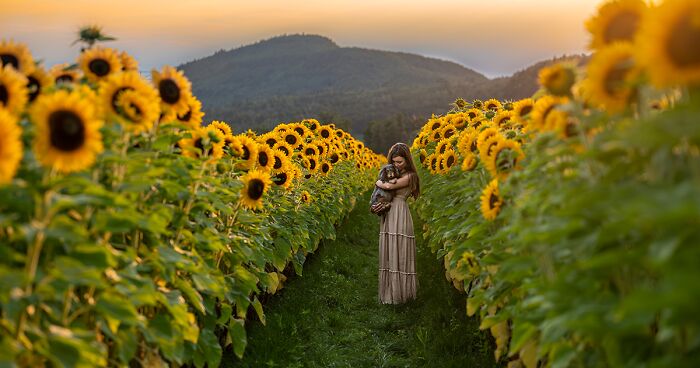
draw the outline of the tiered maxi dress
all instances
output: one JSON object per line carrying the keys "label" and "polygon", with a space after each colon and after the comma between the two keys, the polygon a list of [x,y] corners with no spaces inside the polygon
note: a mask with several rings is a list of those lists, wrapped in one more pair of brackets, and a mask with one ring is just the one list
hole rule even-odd
{"label": "tiered maxi dress", "polygon": [[410,187],[396,189],[389,211],[381,221],[379,239],[379,299],[381,304],[399,304],[416,298],[417,284],[417,276],[415,266],[416,245],[412,218],[406,200],[410,192]]}

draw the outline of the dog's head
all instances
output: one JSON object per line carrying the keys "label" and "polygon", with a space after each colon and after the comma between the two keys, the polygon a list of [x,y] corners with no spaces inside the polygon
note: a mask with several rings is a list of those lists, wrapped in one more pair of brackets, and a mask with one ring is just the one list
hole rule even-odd
{"label": "dog's head", "polygon": [[387,181],[392,179],[397,178],[400,176],[399,171],[393,164],[385,164],[380,170],[379,179],[383,181]]}

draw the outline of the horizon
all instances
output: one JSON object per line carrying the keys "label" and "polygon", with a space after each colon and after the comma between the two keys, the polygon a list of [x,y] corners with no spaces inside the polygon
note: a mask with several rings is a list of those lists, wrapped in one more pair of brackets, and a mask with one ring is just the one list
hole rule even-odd
{"label": "horizon", "polygon": [[220,50],[231,50],[275,37],[294,34],[319,35],[330,39],[340,46],[409,53],[456,63],[480,73],[491,79],[511,75],[537,62],[561,56],[587,53],[588,36],[583,23],[594,13],[601,1],[575,0],[563,4],[554,0],[523,1],[519,0],[494,0],[486,6],[473,0],[437,0],[430,4],[414,1],[387,0],[381,3],[341,0],[330,3],[319,1],[274,1],[261,4],[248,4],[238,1],[216,0],[183,0],[173,3],[162,0],[148,1],[124,0],[118,4],[83,0],[74,0],[67,3],[48,0],[29,0],[5,5],[0,18],[0,37],[27,44],[35,58],[44,60],[47,67],[63,62],[73,62],[79,53],[79,45],[70,45],[77,37],[78,27],[95,23],[102,27],[105,34],[116,37],[116,41],[101,43],[105,46],[126,51],[137,59],[140,69],[146,71],[166,65],[175,66],[206,57]]}

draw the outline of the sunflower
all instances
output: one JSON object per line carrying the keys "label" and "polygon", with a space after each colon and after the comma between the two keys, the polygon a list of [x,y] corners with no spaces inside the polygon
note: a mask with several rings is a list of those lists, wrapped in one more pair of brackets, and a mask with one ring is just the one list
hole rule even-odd
{"label": "sunflower", "polygon": [[11,40],[8,41],[4,40],[0,40],[0,67],[7,65],[9,65],[19,72],[25,74],[29,74],[35,66],[33,58],[27,46],[21,43],[16,43]]}
{"label": "sunflower", "polygon": [[94,162],[97,155],[103,151],[102,137],[100,131],[103,121],[96,117],[93,105],[81,97],[79,93],[61,90],[49,95],[40,95],[34,103],[30,112],[32,120],[36,128],[33,150],[37,159],[42,165],[53,167],[58,171],[66,173],[81,170],[89,166]]}
{"label": "sunflower", "polygon": [[491,175],[491,176],[500,180],[504,180],[510,172],[518,167],[518,165],[525,157],[524,153],[518,143],[512,140],[506,140],[500,140],[497,145],[493,149],[492,154],[487,157],[484,161],[484,165]]}
{"label": "sunflower", "polygon": [[444,126],[441,131],[441,134],[443,138],[448,139],[454,135],[457,131],[454,125],[450,123]]}
{"label": "sunflower", "polygon": [[314,131],[320,127],[320,126],[319,122],[315,119],[306,119],[302,121],[302,124],[305,124],[308,128],[309,130]]}
{"label": "sunflower", "polygon": [[274,151],[264,143],[257,146],[257,154],[256,165],[258,170],[264,171],[268,171],[272,169],[275,163],[275,158]]}
{"label": "sunflower", "polygon": [[484,103],[484,110],[490,111],[494,111],[496,112],[501,110],[502,106],[501,102],[495,99],[490,99],[485,102]]}
{"label": "sunflower", "polygon": [[303,158],[302,162],[302,166],[310,173],[315,173],[318,169],[318,160],[316,157],[310,156],[311,157],[307,157]]}
{"label": "sunflower", "polygon": [[[113,74],[101,81],[99,88],[99,98],[101,107],[108,117],[113,117],[121,124],[128,127],[136,121],[141,122],[142,126],[136,129],[138,131],[149,128],[155,120],[151,121],[147,121],[141,118],[135,119],[135,115],[146,116],[150,119],[149,113],[153,110],[160,110],[149,106],[154,103],[159,104],[157,93],[149,83],[145,80],[136,72],[122,72]],[[135,114],[128,112],[129,106],[119,104],[120,95],[126,91],[131,91],[132,101],[138,99],[144,100],[140,103],[148,106],[148,111],[140,111]]]}
{"label": "sunflower", "polygon": [[555,64],[541,68],[538,74],[538,81],[541,86],[546,89],[548,93],[558,96],[571,96],[571,89],[576,80],[576,75],[575,66],[570,62],[560,62]]}
{"label": "sunflower", "polygon": [[119,53],[119,57],[122,67],[122,71],[134,71],[138,72],[139,71],[138,66],[138,62],[130,55],[127,52],[123,51]]}
{"label": "sunflower", "polygon": [[436,131],[441,129],[445,123],[443,120],[439,119],[430,119],[426,125],[427,128],[429,133]]}
{"label": "sunflower", "polygon": [[290,163],[289,158],[281,151],[272,149],[273,154],[272,159],[272,170],[280,170],[285,166],[289,165]]}
{"label": "sunflower", "polygon": [[677,85],[700,85],[700,3],[696,0],[666,0],[659,6],[655,8],[653,16],[648,16],[643,19],[638,39],[635,45],[639,61],[648,71],[651,81],[655,86],[662,87]]}
{"label": "sunflower", "polygon": [[116,105],[119,109],[118,119],[125,129],[138,135],[141,132],[150,130],[160,114],[160,107],[156,96],[146,96],[134,90],[125,90],[118,94]]}
{"label": "sunflower", "polygon": [[457,144],[457,149],[462,155],[466,155],[477,150],[476,144],[476,140],[478,136],[478,132],[474,129],[470,128],[461,133],[458,139]]}
{"label": "sunflower", "polygon": [[499,136],[499,132],[497,128],[493,127],[485,129],[478,134],[477,143],[477,147],[481,150],[482,150],[482,146],[486,141],[495,136]]}
{"label": "sunflower", "polygon": [[275,150],[281,151],[287,158],[291,157],[294,152],[294,148],[283,140],[281,140],[272,147],[274,151]]}
{"label": "sunflower", "polygon": [[152,70],[152,81],[159,93],[162,103],[162,109],[165,111],[172,109],[179,113],[185,113],[188,107],[187,104],[191,95],[191,85],[189,81],[182,72],[170,66],[165,66],[160,72],[156,70]]}
{"label": "sunflower", "polygon": [[426,158],[427,164],[428,169],[433,173],[437,173],[438,165],[440,157],[437,154],[433,153]]}
{"label": "sunflower", "polygon": [[10,65],[6,65],[0,68],[0,108],[4,108],[14,114],[20,114],[23,110],[28,100],[27,79],[24,75],[17,71]]}
{"label": "sunflower", "polygon": [[474,99],[476,100],[473,100],[471,105],[473,109],[475,109],[482,110],[484,107],[484,102],[478,99]]}
{"label": "sunflower", "polygon": [[310,203],[313,199],[313,198],[309,192],[305,190],[300,193],[300,197],[299,198],[302,203]]}
{"label": "sunflower", "polygon": [[21,137],[21,129],[17,124],[16,117],[4,109],[0,108],[0,185],[10,182],[14,176],[22,158],[23,152]]}
{"label": "sunflower", "polygon": [[431,133],[430,138],[429,140],[433,142],[439,142],[442,138],[442,131],[443,130],[439,129],[432,132]]}
{"label": "sunflower", "polygon": [[82,78],[82,74],[80,70],[77,66],[65,63],[63,64],[54,65],[49,71],[49,74],[52,80],[56,84],[65,84],[76,83]]}
{"label": "sunflower", "polygon": [[83,72],[87,79],[93,82],[98,82],[105,79],[112,74],[122,71],[122,65],[120,59],[120,57],[115,50],[109,48],[97,47],[93,47],[82,52],[78,59],[78,64]]}
{"label": "sunflower", "polygon": [[512,118],[516,124],[516,128],[517,127],[521,128],[525,126],[526,119],[532,111],[534,107],[535,101],[531,98],[527,98],[518,101],[514,103],[514,107],[512,112]]}
{"label": "sunflower", "polygon": [[166,110],[164,114],[161,115],[160,121],[164,123],[178,122],[184,124],[190,129],[195,129],[201,127],[203,118],[205,114],[202,110],[202,103],[194,96],[189,96],[187,103],[187,109],[184,111],[179,113],[172,109]]}
{"label": "sunflower", "polygon": [[320,170],[321,172],[324,176],[329,174],[333,167],[331,163],[326,161],[323,161],[320,165]]}
{"label": "sunflower", "polygon": [[240,202],[243,207],[250,209],[259,209],[263,207],[263,196],[268,190],[272,183],[269,173],[256,170],[251,170],[240,178],[244,185],[241,191],[241,197]]}
{"label": "sunflower", "polygon": [[449,148],[441,157],[442,166],[444,169],[443,173],[444,172],[449,172],[452,167],[457,163],[457,156],[454,150],[450,149]]}
{"label": "sunflower", "polygon": [[495,126],[501,128],[505,128],[509,126],[513,113],[512,111],[511,111],[504,110],[498,113],[497,113],[493,119],[493,122]]}
{"label": "sunflower", "polygon": [[225,142],[223,133],[214,127],[210,126],[202,128],[197,128],[190,130],[191,138],[187,139],[183,139],[179,141],[179,145],[181,148],[184,156],[195,158],[207,158],[210,162],[220,159],[223,155],[223,147]]}
{"label": "sunflower", "polygon": [[482,143],[479,147],[479,157],[481,161],[486,162],[494,152],[495,147],[504,139],[500,134],[491,136]]}
{"label": "sunflower", "polygon": [[315,144],[311,143],[303,145],[303,149],[302,152],[304,156],[309,157],[315,157],[319,156],[319,152],[318,148]]}
{"label": "sunflower", "polygon": [[233,142],[233,132],[231,128],[228,123],[227,123],[223,121],[215,120],[211,122],[208,126],[218,129],[223,135],[224,137],[225,144],[228,145]]}
{"label": "sunflower", "polygon": [[257,151],[258,145],[256,141],[249,137],[243,134],[235,136],[234,135],[234,139],[240,148],[239,150],[232,150],[232,154],[241,160],[241,161],[237,163],[236,167],[245,170],[249,170],[253,168],[257,162]]}
{"label": "sunflower", "polygon": [[474,119],[470,122],[469,127],[477,129],[481,129],[483,126],[487,124],[488,120],[483,116],[482,116]]}
{"label": "sunflower", "polygon": [[556,110],[551,112],[547,118],[546,125],[549,130],[553,130],[557,132],[560,138],[567,139],[579,135],[579,124],[577,120],[573,117],[569,116],[569,114],[563,111]]}
{"label": "sunflower", "polygon": [[527,126],[527,130],[538,130],[544,128],[547,115],[558,106],[569,101],[566,97],[561,97],[546,95],[536,101],[531,114],[531,118]]}
{"label": "sunflower", "polygon": [[435,152],[440,155],[444,154],[448,149],[452,149],[451,141],[447,140],[442,140],[440,141],[439,141],[435,148]]}
{"label": "sunflower", "polygon": [[27,83],[28,97],[29,102],[33,102],[39,95],[42,91],[47,89],[53,84],[53,80],[45,70],[41,67],[37,65],[31,72],[26,75],[27,79]]}
{"label": "sunflower", "polygon": [[296,131],[289,129],[291,130],[287,130],[281,134],[281,138],[290,146],[294,149],[295,149],[303,144],[303,142],[301,137]]}
{"label": "sunflower", "polygon": [[469,120],[468,117],[463,114],[460,113],[455,116],[451,119],[451,122],[456,129],[460,130],[464,128],[468,125]]}
{"label": "sunflower", "polygon": [[483,117],[483,113],[480,109],[472,108],[468,110],[465,113],[469,120],[470,121],[472,121],[477,118],[482,117]]}
{"label": "sunflower", "polygon": [[471,171],[475,168],[476,168],[478,162],[477,159],[476,155],[472,154],[473,153],[469,153],[464,155],[464,158],[460,168],[462,169],[460,170],[467,172],[467,171]]}
{"label": "sunflower", "polygon": [[640,24],[647,7],[645,3],[641,0],[617,0],[606,2],[599,7],[596,15],[586,21],[586,27],[592,36],[590,48],[594,50],[598,49],[616,42],[632,42],[637,34]]}
{"label": "sunflower", "polygon": [[498,183],[498,179],[493,179],[484,189],[481,196],[481,210],[483,215],[485,219],[490,221],[494,220],[500,211],[503,204],[503,200],[499,196]]}
{"label": "sunflower", "polygon": [[311,131],[304,125],[299,123],[291,125],[291,129],[294,131],[301,137],[303,138],[307,138],[311,133]]}
{"label": "sunflower", "polygon": [[603,108],[611,112],[619,112],[624,110],[636,96],[635,80],[642,72],[633,59],[634,45],[627,43],[617,43],[600,50],[593,55],[588,65],[586,84],[585,90],[590,103]]}
{"label": "sunflower", "polygon": [[318,135],[323,139],[329,139],[332,135],[332,128],[327,125],[322,125],[318,130]]}
{"label": "sunflower", "polygon": [[274,170],[271,177],[272,181],[277,185],[282,187],[286,189],[289,189],[295,176],[295,171],[290,167],[286,167],[281,170]]}
{"label": "sunflower", "polygon": [[281,141],[277,133],[272,132],[268,132],[260,136],[258,139],[259,142],[265,144],[270,148],[274,148],[277,143]]}

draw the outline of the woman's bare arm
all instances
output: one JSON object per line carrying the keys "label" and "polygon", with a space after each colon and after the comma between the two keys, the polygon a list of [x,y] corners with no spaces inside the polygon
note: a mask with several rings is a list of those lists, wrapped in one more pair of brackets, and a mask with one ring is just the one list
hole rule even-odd
{"label": "woman's bare arm", "polygon": [[387,183],[385,183],[380,180],[377,181],[376,184],[379,188],[386,190],[393,190],[408,187],[410,183],[410,177],[411,173],[409,173],[399,178],[395,184]]}

